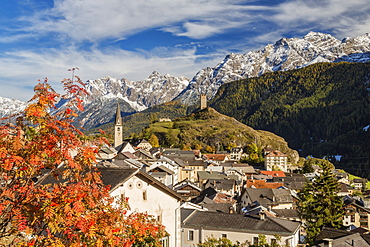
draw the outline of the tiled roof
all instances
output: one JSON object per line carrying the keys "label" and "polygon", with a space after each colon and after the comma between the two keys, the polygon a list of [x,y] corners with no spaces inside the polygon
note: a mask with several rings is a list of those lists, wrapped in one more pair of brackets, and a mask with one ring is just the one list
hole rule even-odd
{"label": "tiled roof", "polygon": [[287,157],[289,156],[285,154],[280,151],[276,150],[274,151],[273,151],[267,154],[266,157]]}
{"label": "tiled roof", "polygon": [[287,220],[270,217],[267,217],[263,220],[256,216],[246,216],[239,214],[231,214],[214,212],[210,212],[194,211],[191,215],[184,220],[183,224],[184,226],[199,227],[214,229],[232,230],[248,232],[258,232],[261,234],[270,234],[274,233],[279,234],[283,236],[290,235],[294,234],[300,227],[300,223],[294,222]]}
{"label": "tiled roof", "polygon": [[260,170],[261,174],[267,175],[271,175],[273,177],[286,177],[285,173],[282,171],[261,171]]}
{"label": "tiled roof", "polygon": [[273,182],[267,182],[264,180],[247,180],[246,187],[247,188],[255,188],[260,189],[265,188],[276,189],[284,185],[283,183]]}
{"label": "tiled roof", "polygon": [[133,154],[129,152],[121,152],[120,154],[124,156],[129,159],[138,159],[138,157]]}
{"label": "tiled roof", "polygon": [[208,160],[223,161],[226,159],[227,155],[223,154],[203,154],[203,158],[204,157]]}

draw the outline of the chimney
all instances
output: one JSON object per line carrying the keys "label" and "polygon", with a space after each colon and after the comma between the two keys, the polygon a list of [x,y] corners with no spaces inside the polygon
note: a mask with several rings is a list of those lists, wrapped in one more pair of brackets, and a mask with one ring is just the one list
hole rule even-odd
{"label": "chimney", "polygon": [[333,243],[333,239],[331,239],[325,238],[327,239],[323,239],[324,243],[324,246],[327,247],[332,247],[333,245],[332,241]]}
{"label": "chimney", "polygon": [[266,214],[265,213],[262,209],[259,213],[260,220],[264,221],[266,216]]}

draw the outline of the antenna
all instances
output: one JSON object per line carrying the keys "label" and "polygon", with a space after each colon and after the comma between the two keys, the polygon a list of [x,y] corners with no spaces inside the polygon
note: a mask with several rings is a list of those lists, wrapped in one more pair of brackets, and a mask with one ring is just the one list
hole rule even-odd
{"label": "antenna", "polygon": [[72,71],[72,76],[71,81],[73,84],[74,78],[74,72],[75,70],[79,70],[79,68],[77,67],[75,67],[71,69],[68,69],[68,71]]}

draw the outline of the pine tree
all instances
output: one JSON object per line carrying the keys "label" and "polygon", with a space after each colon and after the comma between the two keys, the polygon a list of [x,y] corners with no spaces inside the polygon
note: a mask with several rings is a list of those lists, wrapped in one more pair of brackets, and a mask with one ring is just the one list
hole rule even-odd
{"label": "pine tree", "polygon": [[312,244],[314,239],[323,227],[340,228],[342,227],[343,208],[343,203],[341,198],[338,194],[339,190],[339,185],[331,170],[333,166],[329,161],[320,162],[323,170],[318,176],[316,176],[312,182],[307,182],[303,189],[298,194],[300,200],[298,204],[298,211],[302,220],[306,224],[307,239],[307,243]]}

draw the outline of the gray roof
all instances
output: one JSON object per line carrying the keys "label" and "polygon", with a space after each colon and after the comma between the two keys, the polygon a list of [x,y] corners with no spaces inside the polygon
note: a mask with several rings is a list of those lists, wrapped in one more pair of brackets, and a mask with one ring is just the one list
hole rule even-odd
{"label": "gray roof", "polygon": [[[153,168],[149,167],[149,170],[148,168],[147,172],[151,172],[152,170],[156,170],[155,169],[164,171],[164,172],[169,174],[171,175],[175,174],[173,173],[175,172],[170,169],[162,165],[160,165],[158,166]],[[154,171],[153,173],[155,173]]]}
{"label": "gray roof", "polygon": [[223,179],[228,177],[224,174],[222,174],[215,172],[203,171],[199,171],[197,172],[199,180],[217,179]]}
{"label": "gray roof", "polygon": [[283,236],[290,235],[294,234],[300,227],[300,223],[282,219],[271,217],[267,217],[263,220],[256,216],[246,216],[239,214],[233,214],[213,212],[194,211],[193,213],[186,218],[183,222],[183,226],[196,227],[201,227],[209,229],[233,230],[247,232],[254,232],[260,234],[279,234]]}
{"label": "gray roof", "polygon": [[119,168],[99,168],[99,172],[101,173],[101,178],[104,185],[109,185],[111,190],[112,190],[117,186],[125,182],[131,177],[140,171],[136,168],[129,168],[125,169]]}
{"label": "gray roof", "polygon": [[272,209],[272,211],[276,213],[278,217],[283,218],[297,218],[299,217],[297,209]]}
{"label": "gray roof", "polygon": [[131,168],[127,169],[119,168],[98,168],[101,173],[101,179],[105,185],[110,185],[112,190],[117,186],[125,182],[133,176],[136,176],[142,180],[148,183],[167,194],[168,194],[184,202],[184,198],[179,194],[148,174],[138,169]]}
{"label": "gray roof", "polygon": [[293,203],[293,198],[291,194],[290,190],[284,189],[262,189],[250,188],[246,188],[245,191],[247,197],[253,202],[257,201],[262,205],[266,207],[270,205],[273,205],[287,203]]}
{"label": "gray roof", "polygon": [[345,230],[336,229],[332,228],[324,227],[320,233],[318,235],[315,240],[315,245],[313,246],[326,246],[327,239],[332,239],[332,246],[340,247],[351,246],[370,246],[368,241],[369,241],[368,235],[364,234],[350,232]]}
{"label": "gray roof", "polygon": [[142,149],[138,149],[134,154],[137,156],[139,156],[143,155],[147,157],[149,159],[155,159],[155,158],[151,153],[147,151]]}
{"label": "gray roof", "polygon": [[206,188],[209,187],[215,188],[217,190],[232,190],[236,182],[236,180],[232,179],[210,179],[206,182],[205,186]]}
{"label": "gray roof", "polygon": [[229,213],[231,207],[232,208],[233,208],[233,204],[231,203],[204,203],[203,202],[202,207],[207,209],[211,212],[216,212]]}
{"label": "gray roof", "polygon": [[180,166],[181,167],[185,167],[187,165],[184,160],[183,160],[179,158],[172,158],[174,162]]}

